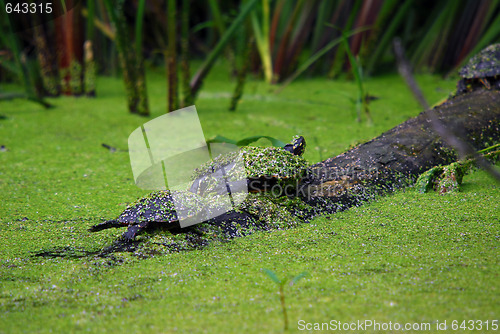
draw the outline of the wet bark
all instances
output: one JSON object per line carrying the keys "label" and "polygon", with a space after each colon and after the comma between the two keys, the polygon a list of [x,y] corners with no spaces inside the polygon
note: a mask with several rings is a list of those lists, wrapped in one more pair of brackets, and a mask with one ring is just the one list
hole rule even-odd
{"label": "wet bark", "polygon": [[[342,154],[311,166],[308,177],[302,183],[302,194],[306,202],[313,205],[320,205],[320,210],[331,212],[354,205],[380,194],[412,184],[418,175],[434,166],[448,164],[459,159],[456,151],[451,147],[433,130],[428,111],[424,111],[419,115],[401,124],[377,137]],[[433,111],[443,125],[471,144],[478,150],[500,141],[500,91],[480,89],[473,92],[456,96],[448,100],[443,104],[434,108]]]}
{"label": "wet bark", "polygon": [[[291,227],[298,222],[306,222],[318,215],[329,214],[347,209],[393,191],[413,184],[418,175],[437,165],[445,165],[458,160],[458,154],[434,131],[428,110],[416,116],[377,137],[342,154],[312,165],[298,186],[296,196],[301,200],[287,203],[277,199],[275,204],[266,201],[251,200],[249,204],[208,221],[209,224],[217,227],[229,238],[253,233],[252,230],[271,230],[278,220]],[[431,110],[442,124],[468,142],[477,150],[487,147],[500,141],[500,91],[481,89],[454,97]],[[195,226],[194,230],[186,229],[187,234],[193,234],[193,230],[203,231],[203,226]],[[274,211],[281,210],[286,213],[278,217],[272,217]],[[275,209],[267,210],[273,205]],[[234,227],[235,222],[239,227]]]}
{"label": "wet bark", "polygon": [[[297,194],[305,204],[310,207],[309,212],[300,218],[307,220],[318,215],[337,212],[373,199],[376,197],[413,184],[418,175],[437,165],[445,165],[458,160],[458,153],[451,147],[434,131],[428,110],[415,117],[410,119],[377,137],[346,152],[313,165],[309,169],[307,175],[297,187]],[[431,110],[442,124],[478,150],[489,146],[500,141],[500,91],[494,90],[479,89],[472,92],[456,96]],[[226,220],[223,216],[215,219],[214,223],[218,224]],[[295,208],[286,208],[293,213]],[[247,217],[242,213],[242,219]]]}

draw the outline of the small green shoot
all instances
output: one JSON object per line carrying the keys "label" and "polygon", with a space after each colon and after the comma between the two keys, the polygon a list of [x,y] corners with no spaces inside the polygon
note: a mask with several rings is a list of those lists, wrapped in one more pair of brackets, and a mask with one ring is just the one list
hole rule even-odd
{"label": "small green shoot", "polygon": [[[288,329],[288,319],[286,309],[285,300],[284,287],[288,280],[287,278],[279,279],[277,275],[272,271],[268,269],[264,268],[263,271],[273,282],[277,284],[279,288],[280,300],[281,305],[284,319],[284,330],[287,331]],[[302,278],[308,275],[308,272],[303,272],[292,278],[290,282],[290,286],[291,286],[298,282]]]}

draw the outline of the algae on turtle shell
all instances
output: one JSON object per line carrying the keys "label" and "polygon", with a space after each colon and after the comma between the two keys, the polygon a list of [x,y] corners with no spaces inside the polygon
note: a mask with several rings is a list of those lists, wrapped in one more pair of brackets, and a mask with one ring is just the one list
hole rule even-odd
{"label": "algae on turtle shell", "polygon": [[[99,231],[107,228],[128,226],[128,230],[123,235],[123,240],[128,243],[150,228],[163,228],[177,235],[181,230],[180,220],[185,216],[199,218],[196,225],[183,230],[186,238],[169,235],[168,240],[153,242],[175,249],[185,249],[189,246],[202,245],[214,236],[223,240],[248,233],[256,229],[272,229],[298,226],[298,211],[291,212],[287,211],[286,199],[277,199],[291,186],[296,187],[307,166],[306,160],[300,157],[306,147],[304,137],[297,136],[283,148],[271,147],[264,148],[256,147],[243,147],[239,151],[219,156],[195,170],[190,191],[160,191],[154,192],[129,205],[119,217],[91,227],[91,232]],[[218,193],[218,187],[225,191],[228,183],[241,181],[252,190],[266,191],[271,190],[270,194],[257,197],[247,192],[232,191],[229,198],[227,193]],[[233,224],[228,213],[228,199],[230,199],[233,211],[247,216],[238,220]],[[237,159],[243,158],[243,168],[234,168]],[[280,190],[279,195],[274,191],[276,184]],[[181,216],[175,211],[181,209]],[[203,235],[204,242],[198,242]],[[286,195],[294,197],[294,193]],[[225,173],[218,173],[219,169]],[[268,185],[267,181],[274,181]],[[244,232],[240,229],[249,230]]]}
{"label": "algae on turtle shell", "polygon": [[463,67],[461,69],[459,73],[461,77],[468,79],[479,78],[494,77],[500,75],[500,43],[490,45],[471,58],[467,64]]}
{"label": "algae on turtle shell", "polygon": [[291,144],[287,144],[285,148],[277,147],[263,147],[243,146],[239,151],[221,155],[195,169],[191,178],[192,184],[190,191],[202,195],[213,192],[217,193],[226,192],[226,183],[234,185],[247,186],[250,192],[268,191],[275,186],[282,188],[289,186],[296,186],[306,171],[308,164],[306,160],[300,156],[305,150],[305,139],[301,137],[294,137]]}
{"label": "algae on turtle shell", "polygon": [[500,89],[500,43],[498,44],[494,44],[487,47],[471,58],[466,65],[462,67],[459,73],[462,78],[457,84],[457,94],[459,94],[483,87],[489,89],[493,88]]}

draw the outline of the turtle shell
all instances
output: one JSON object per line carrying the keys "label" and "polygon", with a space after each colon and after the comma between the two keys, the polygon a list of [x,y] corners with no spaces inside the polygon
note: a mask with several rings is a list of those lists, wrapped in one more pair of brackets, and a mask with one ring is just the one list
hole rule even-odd
{"label": "turtle shell", "polygon": [[[124,225],[137,224],[143,222],[159,222],[170,223],[179,221],[175,207],[176,204],[189,217],[197,215],[203,206],[201,200],[197,195],[190,192],[164,190],[166,191],[157,191],[139,199],[127,207],[124,211],[116,220]],[[174,205],[173,195],[175,195],[176,201]]]}
{"label": "turtle shell", "polygon": [[277,147],[268,147],[264,148],[254,147],[245,147],[242,151],[246,171],[249,178],[256,178],[269,176],[280,179],[291,179],[300,178],[307,167],[307,163],[305,159],[300,156],[296,155]]}
{"label": "turtle shell", "polygon": [[[221,155],[206,163],[195,170],[192,177],[193,183],[191,191],[202,194],[208,193],[216,190],[220,186],[221,177],[214,174],[223,168],[226,181],[230,183],[234,181],[248,180],[252,186],[250,190],[259,191],[272,186],[280,181],[283,182],[292,183],[302,177],[307,168],[307,161],[301,157],[281,148],[275,147],[268,147],[264,148],[247,146],[242,148],[237,152]],[[240,168],[234,168],[236,159],[241,155],[243,160],[244,170]]]}
{"label": "turtle shell", "polygon": [[466,79],[470,79],[492,77],[500,75],[500,44],[494,44],[489,46],[484,49],[479,53],[470,59],[469,61],[459,72],[460,76]]}
{"label": "turtle shell", "polygon": [[[201,213],[203,209],[203,203],[199,196],[193,193],[185,191],[174,191],[166,190],[164,191],[157,191],[139,199],[130,205],[115,219],[107,221],[103,223],[92,226],[89,231],[94,232],[109,228],[114,228],[126,226],[138,226],[142,228],[147,226],[151,223],[159,223],[168,228],[170,223],[172,228],[178,228],[177,224],[172,224],[179,221],[176,209],[176,204],[186,218],[193,217]],[[176,201],[174,205],[174,194]]]}

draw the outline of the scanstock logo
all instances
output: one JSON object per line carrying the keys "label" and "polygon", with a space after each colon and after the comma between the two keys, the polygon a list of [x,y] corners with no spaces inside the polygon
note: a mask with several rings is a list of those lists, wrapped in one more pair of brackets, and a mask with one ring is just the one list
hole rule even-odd
{"label": "scanstock logo", "polygon": [[[73,24],[79,20],[82,4],[82,0],[58,0],[54,1],[48,0],[0,0],[0,22],[2,22],[2,16],[5,15],[5,19],[8,20],[11,31],[15,33],[29,30],[39,26],[46,22],[58,19],[56,26],[64,27],[65,24]],[[73,11],[76,7],[77,11]]]}
{"label": "scanstock logo", "polygon": [[[200,202],[203,207],[203,215],[191,216],[193,210],[184,203],[182,193],[190,190],[194,170],[203,164],[212,161],[212,157],[233,152],[239,152],[238,146],[224,143],[212,143],[208,147],[195,106],[190,106],[164,115],[147,122],[133,131],[128,138],[128,142],[130,161],[135,183],[138,187],[148,190],[171,190],[173,200],[181,228],[197,224],[225,213],[231,210],[242,202],[248,194],[248,187],[246,182],[228,183],[224,167],[214,170],[211,176],[219,186],[217,193],[204,196],[200,196]],[[246,175],[243,158],[239,153],[231,155],[236,157],[230,164],[231,174]],[[233,187],[233,183],[239,186]]]}

